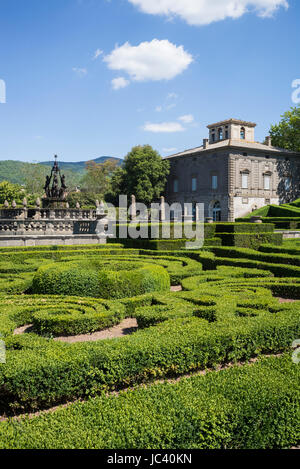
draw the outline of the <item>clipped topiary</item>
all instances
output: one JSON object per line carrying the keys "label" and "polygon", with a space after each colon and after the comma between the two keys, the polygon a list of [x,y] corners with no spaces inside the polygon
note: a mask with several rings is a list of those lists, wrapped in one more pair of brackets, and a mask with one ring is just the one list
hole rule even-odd
{"label": "clipped topiary", "polygon": [[91,259],[87,261],[65,262],[59,262],[50,264],[40,267],[33,278],[32,287],[32,293],[71,295],[110,299],[116,299],[134,296],[156,291],[164,291],[170,289],[170,276],[163,266],[144,263],[126,262],[100,261]]}

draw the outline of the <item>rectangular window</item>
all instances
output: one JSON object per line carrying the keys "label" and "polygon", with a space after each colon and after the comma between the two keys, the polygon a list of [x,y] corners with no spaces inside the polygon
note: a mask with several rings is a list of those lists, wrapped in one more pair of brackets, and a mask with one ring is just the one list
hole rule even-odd
{"label": "rectangular window", "polygon": [[218,185],[218,177],[217,175],[213,175],[212,178],[212,189],[217,189]]}
{"label": "rectangular window", "polygon": [[178,179],[175,179],[173,183],[173,189],[174,193],[177,193],[178,191],[178,185],[179,187],[178,183]]}
{"label": "rectangular window", "polygon": [[269,191],[271,187],[271,177],[269,176],[264,176],[264,187],[265,191]]}
{"label": "rectangular window", "polygon": [[197,189],[197,178],[193,177],[192,180],[192,191],[196,191]]}
{"label": "rectangular window", "polygon": [[248,174],[246,173],[242,173],[242,189],[247,189],[248,187]]}

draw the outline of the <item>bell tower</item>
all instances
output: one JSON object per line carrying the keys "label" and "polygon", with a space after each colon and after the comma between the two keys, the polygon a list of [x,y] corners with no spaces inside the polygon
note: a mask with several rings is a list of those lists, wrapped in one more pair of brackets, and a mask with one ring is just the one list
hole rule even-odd
{"label": "bell tower", "polygon": [[254,130],[257,124],[250,122],[244,121],[236,119],[230,119],[228,120],[222,121],[206,126],[209,130],[209,143],[212,144],[225,140],[239,140],[252,143],[255,141],[255,134]]}

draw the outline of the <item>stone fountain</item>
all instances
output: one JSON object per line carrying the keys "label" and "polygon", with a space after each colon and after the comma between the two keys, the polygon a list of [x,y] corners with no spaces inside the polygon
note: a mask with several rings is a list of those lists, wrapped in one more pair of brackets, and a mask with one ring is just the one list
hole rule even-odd
{"label": "stone fountain", "polygon": [[26,198],[24,198],[22,207],[17,207],[15,200],[10,204],[5,200],[4,207],[0,211],[0,246],[27,246],[52,245],[105,244],[107,239],[106,230],[108,222],[104,209],[104,204],[97,201],[95,209],[81,209],[77,202],[76,208],[70,208],[67,199],[67,189],[65,176],[61,172],[56,155],[54,164],[50,175],[47,175],[44,188],[45,193],[41,201],[38,197],[34,208],[28,206]]}

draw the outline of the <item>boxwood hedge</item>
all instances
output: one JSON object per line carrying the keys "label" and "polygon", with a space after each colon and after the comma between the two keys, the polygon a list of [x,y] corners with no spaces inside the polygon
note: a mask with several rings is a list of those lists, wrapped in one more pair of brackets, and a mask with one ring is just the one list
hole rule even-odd
{"label": "boxwood hedge", "polygon": [[0,448],[17,449],[93,449],[195,449],[269,449],[288,448],[300,442],[300,367],[292,363],[290,354],[279,358],[267,358],[258,363],[241,367],[234,367],[223,371],[209,373],[205,376],[197,376],[183,379],[176,383],[162,383],[107,397],[103,396],[80,403],[29,419],[25,418],[0,423]]}
{"label": "boxwood hedge", "polygon": [[45,265],[40,267],[34,276],[31,289],[32,293],[71,295],[98,297],[109,299],[114,299],[139,295],[153,291],[163,291],[170,288],[170,278],[168,272],[161,266],[144,263],[126,262],[111,262],[108,266],[99,260],[91,258],[85,261],[59,262]]}
{"label": "boxwood hedge", "polygon": [[[96,250],[29,251],[3,253],[11,263],[3,274],[0,302],[0,331],[6,343],[7,363],[0,365],[0,415],[42,408],[81,398],[89,398],[105,391],[115,390],[160,378],[172,377],[268,354],[277,354],[289,350],[292,342],[300,336],[300,302],[279,303],[277,296],[296,300],[300,298],[299,266],[290,253],[267,252],[232,248],[208,247],[201,251],[162,251],[115,249]],[[293,400],[292,387],[297,372],[289,357],[268,362],[271,366],[260,364],[218,374],[214,372],[193,385],[176,389],[179,404],[174,404],[179,423],[170,429],[173,414],[167,397],[163,400],[160,387],[149,387],[149,393],[159,389],[156,399],[162,420],[156,429],[140,431],[137,424],[136,448],[159,444],[163,447],[255,447],[284,447],[295,443],[299,437],[299,428],[295,422],[299,419],[299,399]],[[48,441],[49,448],[74,444],[71,431],[63,432],[63,423],[82,418],[82,412],[91,420],[91,432],[95,447],[109,447],[110,440],[112,447],[129,447],[134,439],[129,430],[126,416],[120,434],[116,430],[115,419],[120,411],[112,412],[112,425],[95,436],[100,421],[95,416],[95,404],[99,402],[99,414],[105,416],[111,404],[117,409],[120,402],[134,409],[134,401],[126,401],[132,393],[113,398],[101,397],[84,404],[77,404],[56,414],[43,416],[30,422],[17,420],[0,424],[0,446],[8,446],[8,435],[17,435],[10,439],[12,447],[46,444],[38,429],[48,425],[59,429]],[[89,288],[99,287],[99,271],[104,272],[110,295],[119,288],[120,282],[116,275],[124,274],[123,298],[103,300],[86,296],[87,289],[83,286],[85,297],[70,297],[64,289],[48,296],[44,290],[37,295],[29,294],[33,277],[49,269],[54,278],[56,272],[75,271],[76,293],[80,293],[76,275],[81,269],[84,276],[96,271],[97,283],[88,279]],[[53,340],[51,336],[91,332],[119,323],[124,317],[136,317],[140,331],[117,339],[69,344]],[[164,273],[164,292],[134,289],[139,280],[137,272],[149,267],[152,272]],[[15,328],[33,323],[32,332],[13,336]],[[156,408],[147,394],[141,408],[147,407],[156,416]],[[173,285],[182,284],[183,291],[169,292],[169,276]],[[287,384],[278,390],[283,374],[280,369],[285,370]],[[172,385],[166,385],[166,395],[172,400]],[[79,442],[84,447],[92,444],[84,439]],[[153,287],[152,279],[146,278],[146,285]],[[257,414],[266,415],[263,425]],[[55,421],[55,415],[64,415],[61,420]],[[130,274],[135,274],[134,282],[130,284]],[[196,405],[188,412],[188,402]],[[10,291],[6,288],[9,283],[15,287]],[[64,285],[73,284],[67,277]],[[182,401],[182,414],[178,410]],[[34,434],[39,440],[33,443]],[[259,433],[258,428],[263,428],[264,433]]]}
{"label": "boxwood hedge", "polygon": [[[184,287],[192,290],[175,293],[151,293],[141,298],[142,305],[136,302],[129,315],[136,316],[143,329],[132,335],[116,340],[77,344],[65,344],[29,335],[10,337],[12,325],[8,324],[7,343],[7,365],[0,368],[0,400],[5,409],[25,406],[31,408],[50,405],[76,397],[91,395],[107,388],[112,389],[147,380],[157,376],[172,376],[232,361],[245,359],[265,353],[277,353],[289,348],[291,343],[300,336],[300,312],[298,303],[279,304],[272,292],[264,283],[273,280],[261,276],[261,287],[258,278],[233,277],[229,270],[219,271],[217,278],[211,278],[203,272],[198,283],[196,277],[187,278],[182,282]],[[11,304],[6,304],[5,316],[13,323],[17,312],[18,324],[29,320],[28,306],[22,311],[23,298],[10,297]],[[249,309],[255,310],[255,315],[249,315]],[[127,307],[128,299],[122,303]],[[258,308],[258,301],[263,307]],[[246,313],[241,315],[241,308]]]}

